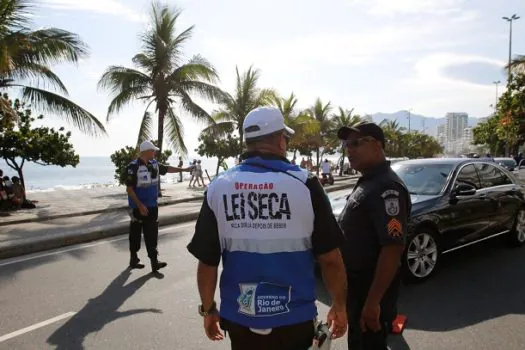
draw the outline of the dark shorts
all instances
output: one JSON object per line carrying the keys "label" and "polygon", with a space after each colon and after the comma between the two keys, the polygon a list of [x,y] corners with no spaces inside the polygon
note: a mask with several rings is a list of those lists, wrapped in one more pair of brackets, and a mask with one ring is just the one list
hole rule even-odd
{"label": "dark shorts", "polygon": [[287,326],[273,328],[271,333],[267,335],[262,335],[252,332],[249,328],[221,318],[221,327],[226,331],[231,343],[231,350],[307,350],[312,344],[314,333],[314,320]]}

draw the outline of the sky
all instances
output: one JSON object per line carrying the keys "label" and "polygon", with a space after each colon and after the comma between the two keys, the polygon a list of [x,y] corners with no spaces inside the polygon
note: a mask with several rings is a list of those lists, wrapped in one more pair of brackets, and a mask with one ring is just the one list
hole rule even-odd
{"label": "sky", "polygon": [[[221,89],[233,92],[236,66],[242,71],[252,65],[261,71],[260,87],[273,88],[286,97],[293,91],[299,100],[298,108],[306,108],[312,105],[317,97],[361,114],[388,113],[406,109],[427,117],[443,117],[448,111],[465,112],[474,117],[484,117],[491,113],[496,94],[495,81],[500,80],[499,93],[504,91],[505,73],[503,68],[508,58],[509,23],[500,18],[516,13],[524,18],[513,22],[513,53],[525,55],[525,0],[301,0],[182,0],[176,1],[168,0],[167,4],[183,9],[177,28],[179,32],[195,24],[194,37],[183,47],[186,59],[198,53],[210,61],[219,72]],[[114,64],[132,67],[131,58],[141,50],[139,36],[147,27],[151,2],[147,0],[38,0],[33,19],[35,28],[56,27],[77,33],[90,47],[90,56],[77,65],[61,65],[52,67],[68,88],[70,98],[88,110],[105,123],[109,136],[100,138],[89,137],[72,128],[72,142],[80,156],[105,156],[124,146],[135,144],[145,105],[134,102],[106,123],[107,108],[110,101],[110,92],[97,89],[97,82],[107,67]],[[177,111],[183,120],[185,139],[190,155],[195,153],[199,131],[204,127],[182,111]],[[46,124],[57,126],[64,124],[61,119],[51,116]],[[208,112],[212,112],[214,105],[196,98]]]}

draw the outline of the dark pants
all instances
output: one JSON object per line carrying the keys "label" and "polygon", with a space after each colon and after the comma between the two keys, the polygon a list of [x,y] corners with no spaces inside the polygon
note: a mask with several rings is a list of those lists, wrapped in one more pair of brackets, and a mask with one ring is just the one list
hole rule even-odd
{"label": "dark pants", "polygon": [[158,231],[158,207],[149,207],[147,216],[142,216],[137,208],[130,211],[131,218],[129,235],[130,251],[132,260],[137,258],[137,253],[140,249],[141,241],[141,232],[144,232],[144,239],[149,259],[156,261],[158,253],[157,251]]}
{"label": "dark pants", "polygon": [[384,350],[388,349],[387,342],[388,335],[391,330],[392,324],[397,314],[397,303],[400,281],[400,276],[396,277],[385,294],[380,304],[381,308],[380,322],[382,327],[380,331],[376,332],[370,331],[363,332],[360,327],[359,321],[373,278],[373,273],[354,273],[348,272],[348,280],[347,309],[349,321],[348,346],[348,350]]}
{"label": "dark pants", "polygon": [[248,328],[221,318],[221,328],[226,331],[230,338],[232,350],[307,350],[312,345],[314,334],[314,324],[313,320],[293,325],[273,328],[271,333],[267,335],[261,335],[253,332]]}

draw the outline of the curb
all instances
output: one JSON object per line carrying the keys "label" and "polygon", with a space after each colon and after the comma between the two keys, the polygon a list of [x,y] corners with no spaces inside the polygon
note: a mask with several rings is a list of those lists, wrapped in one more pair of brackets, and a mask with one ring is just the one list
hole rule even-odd
{"label": "curb", "polygon": [[[0,259],[5,259],[19,256],[63,247],[82,243],[86,243],[97,240],[116,236],[120,235],[127,234],[129,230],[129,223],[116,225],[118,226],[93,229],[86,232],[68,236],[50,237],[46,239],[35,240],[19,244],[4,248],[0,252]],[[198,219],[199,211],[162,218],[162,226],[167,226],[191,221]]]}
{"label": "curb", "polygon": [[[55,249],[76,244],[85,243],[101,239],[127,234],[129,230],[129,223],[125,223],[110,227],[104,227],[92,229],[81,233],[64,236],[51,237],[25,242],[1,249],[0,252],[0,259],[5,259],[38,252]],[[159,227],[163,227],[186,222],[196,220],[200,211],[191,212],[164,217],[159,217]],[[324,189],[328,193],[353,187],[354,183],[344,183],[346,184],[334,185]],[[177,203],[195,201],[199,197],[195,197],[190,200],[178,200]],[[167,203],[158,206],[164,206],[169,205]],[[202,195],[200,199],[204,199]]]}
{"label": "curb", "polygon": [[[39,222],[52,220],[61,218],[70,217],[91,215],[122,210],[126,210],[128,208],[125,204],[124,206],[112,207],[103,209],[99,209],[79,212],[70,214],[59,214],[46,217],[38,218],[21,219],[19,220],[4,221],[0,222],[0,226],[4,226],[27,223],[34,222]],[[164,201],[158,204],[159,207],[194,201],[203,200],[205,196],[200,195],[198,196]]]}

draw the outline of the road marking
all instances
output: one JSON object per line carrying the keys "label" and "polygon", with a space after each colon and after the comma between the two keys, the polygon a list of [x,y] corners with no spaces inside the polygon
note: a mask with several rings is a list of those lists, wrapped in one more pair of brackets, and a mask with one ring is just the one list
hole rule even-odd
{"label": "road marking", "polygon": [[18,336],[48,325],[59,321],[70,317],[76,314],[76,312],[69,312],[64,314],[63,314],[47,320],[30,326],[16,331],[2,336],[0,336],[0,343],[8,340]]}
{"label": "road marking", "polygon": [[[4,262],[0,262],[0,267],[13,264],[31,260],[49,256],[56,255],[76,250],[88,248],[99,245],[121,240],[127,240],[129,237],[125,236],[111,239],[106,239],[93,243],[89,243],[77,245],[69,248],[59,248],[50,252],[17,259],[17,258],[10,259]],[[168,226],[159,230],[159,236],[163,235],[169,233],[167,232],[161,233],[164,231],[170,230],[178,228],[182,228],[195,225],[194,222],[187,223],[178,225]]]}

